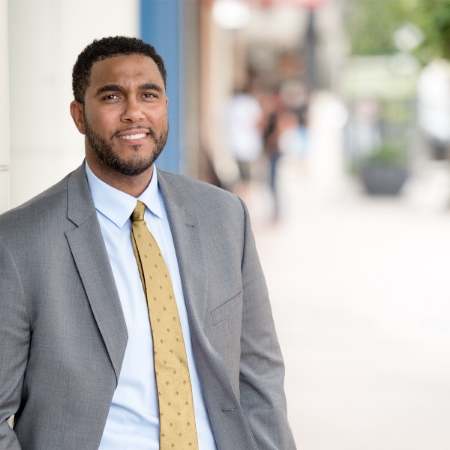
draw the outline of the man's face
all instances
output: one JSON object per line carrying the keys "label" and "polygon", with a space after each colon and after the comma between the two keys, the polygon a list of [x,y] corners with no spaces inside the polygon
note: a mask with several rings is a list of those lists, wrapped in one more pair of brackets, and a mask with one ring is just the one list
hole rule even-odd
{"label": "man's face", "polygon": [[160,154],[166,142],[168,134],[168,117],[167,110],[168,100],[165,93],[164,82],[156,64],[151,58],[143,55],[120,55],[94,63],[79,122],[74,118],[80,132],[86,135],[87,145],[86,152],[91,151],[104,165],[124,175],[133,176],[141,174],[151,166]]}

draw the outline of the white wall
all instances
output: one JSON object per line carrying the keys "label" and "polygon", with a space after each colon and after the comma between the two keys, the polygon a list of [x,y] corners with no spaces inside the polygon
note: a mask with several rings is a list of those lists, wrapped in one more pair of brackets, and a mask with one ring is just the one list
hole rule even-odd
{"label": "white wall", "polygon": [[8,0],[0,0],[0,136],[2,136],[0,147],[0,214],[6,211],[9,207],[10,202],[9,195],[9,165],[10,153],[9,130],[9,94],[8,71]]}
{"label": "white wall", "polygon": [[81,163],[84,156],[84,140],[75,127],[69,114],[69,105],[73,98],[71,88],[71,71],[77,56],[92,40],[107,36],[118,35],[139,36],[139,0],[9,0],[9,51],[11,147],[11,207],[17,206],[58,181]]}

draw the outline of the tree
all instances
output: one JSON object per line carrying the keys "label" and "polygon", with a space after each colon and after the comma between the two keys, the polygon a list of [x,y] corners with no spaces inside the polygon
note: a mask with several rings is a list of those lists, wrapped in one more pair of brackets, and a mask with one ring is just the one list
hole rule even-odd
{"label": "tree", "polygon": [[393,36],[396,30],[406,23],[411,23],[417,26],[424,34],[424,39],[422,43],[415,51],[416,56],[424,63],[438,57],[450,58],[450,0],[348,0],[347,7],[347,22],[353,55],[381,55],[392,54],[398,51],[394,43]]}
{"label": "tree", "polygon": [[450,59],[450,0],[420,0],[415,15],[414,20],[417,25],[423,29],[425,35],[425,39],[423,44],[419,50],[428,59],[438,56]]}
{"label": "tree", "polygon": [[397,52],[392,37],[399,24],[394,12],[393,4],[398,0],[349,0],[347,4],[347,23],[351,46],[351,53],[354,55],[374,55],[391,54]]}

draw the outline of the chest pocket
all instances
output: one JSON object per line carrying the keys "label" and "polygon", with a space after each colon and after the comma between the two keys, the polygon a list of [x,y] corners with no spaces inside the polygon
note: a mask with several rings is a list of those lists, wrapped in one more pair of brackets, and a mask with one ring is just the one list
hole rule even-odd
{"label": "chest pocket", "polygon": [[213,322],[213,327],[223,321],[242,305],[242,289],[238,294],[217,308],[212,311],[211,310],[211,314]]}

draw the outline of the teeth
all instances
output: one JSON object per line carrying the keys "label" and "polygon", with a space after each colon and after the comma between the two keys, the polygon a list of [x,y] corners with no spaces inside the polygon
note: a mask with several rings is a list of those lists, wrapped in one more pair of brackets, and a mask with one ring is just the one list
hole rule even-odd
{"label": "teeth", "polygon": [[121,139],[127,140],[131,140],[140,139],[146,136],[146,133],[139,133],[141,134],[127,135],[120,136]]}

